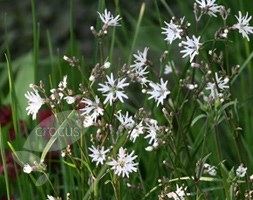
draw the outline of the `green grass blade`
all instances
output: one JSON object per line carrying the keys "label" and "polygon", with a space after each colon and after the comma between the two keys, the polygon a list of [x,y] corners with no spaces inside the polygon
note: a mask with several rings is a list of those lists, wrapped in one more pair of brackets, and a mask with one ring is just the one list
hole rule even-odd
{"label": "green grass blade", "polygon": [[238,77],[242,72],[248,65],[252,59],[253,57],[253,50],[249,55],[245,62],[243,64],[240,68],[238,74],[235,76],[234,77],[231,81],[231,84],[233,84]]}
{"label": "green grass blade", "polygon": [[129,51],[128,65],[130,65],[132,60],[132,56],[134,49],[138,36],[138,33],[139,35],[142,20],[145,10],[145,5],[147,4],[143,3],[142,2],[141,8],[140,10],[138,19],[137,24],[135,28],[135,31],[133,41],[132,43],[130,53]]}
{"label": "green grass blade", "polygon": [[63,129],[68,122],[68,119],[74,114],[75,110],[73,110],[67,117],[59,127],[56,131],[57,134],[54,134],[50,139],[42,153],[41,158],[41,160],[45,161],[44,160],[48,152],[58,137],[58,135],[60,135],[63,130]]}
{"label": "green grass blade", "polygon": [[54,82],[56,82],[57,78],[56,80],[57,71],[56,73],[56,68],[54,66],[54,59],[53,50],[51,38],[49,30],[47,30],[47,36],[48,46],[50,61],[51,70],[53,81]]}
{"label": "green grass blade", "polygon": [[37,28],[36,10],[35,0],[31,0],[32,14],[33,30],[33,46],[34,62],[34,79],[35,83],[38,83],[39,79],[38,74],[38,63],[39,47],[39,32]]}
{"label": "green grass blade", "polygon": [[2,161],[4,169],[4,173],[5,183],[6,187],[7,195],[8,200],[10,200],[10,193],[9,182],[7,168],[6,162],[5,151],[3,138],[1,126],[0,127],[0,148]]}
{"label": "green grass blade", "polygon": [[[9,87],[9,91],[11,99],[12,118],[14,127],[15,133],[19,133],[18,119],[17,112],[17,100],[15,92],[13,77],[11,62],[10,63],[9,56],[6,54],[5,53],[6,62],[8,70]],[[18,136],[19,138],[19,134],[17,134]]]}

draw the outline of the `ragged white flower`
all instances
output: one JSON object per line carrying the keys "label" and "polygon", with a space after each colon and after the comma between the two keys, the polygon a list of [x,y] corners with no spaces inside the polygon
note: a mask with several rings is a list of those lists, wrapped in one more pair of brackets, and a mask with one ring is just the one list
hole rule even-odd
{"label": "ragged white flower", "polygon": [[190,194],[186,193],[187,187],[181,186],[180,188],[177,184],[176,187],[177,188],[175,192],[171,192],[167,194],[168,199],[169,198],[173,198],[175,200],[185,200],[185,196],[187,196]]}
{"label": "ragged white flower", "polygon": [[118,26],[120,25],[119,22],[121,19],[120,15],[118,15],[115,17],[114,17],[109,10],[108,12],[106,8],[104,11],[104,13],[102,13],[102,14],[98,12],[99,16],[103,23],[107,26]]}
{"label": "ragged white flower", "polygon": [[137,172],[137,167],[135,167],[139,164],[134,162],[134,161],[137,157],[138,156],[134,155],[134,151],[133,151],[128,155],[126,151],[128,149],[124,149],[122,146],[119,150],[117,157],[117,159],[112,159],[112,161],[108,162],[107,161],[107,165],[112,166],[112,168],[114,171],[116,175],[124,177],[126,176],[129,177],[129,173],[136,172]]}
{"label": "ragged white flower", "polygon": [[239,10],[239,15],[237,16],[235,16],[238,22],[236,23],[238,24],[234,24],[232,28],[240,30],[239,31],[239,33],[241,33],[244,39],[244,36],[248,41],[250,40],[248,35],[253,33],[253,27],[249,25],[250,19],[251,21],[252,16],[248,16],[248,12],[247,11],[246,16],[242,16],[241,10],[240,12]]}
{"label": "ragged white flower", "polygon": [[144,127],[142,121],[140,123],[135,126],[132,130],[131,132],[130,130],[130,139],[132,142],[136,142],[135,141],[139,135],[144,134]]}
{"label": "ragged white flower", "polygon": [[130,130],[134,127],[135,123],[132,116],[129,116],[129,114],[127,111],[125,115],[122,114],[120,109],[117,113],[118,114],[114,114],[114,116],[118,119],[121,124],[121,126],[128,130]]}
{"label": "ragged white flower", "polygon": [[28,163],[27,163],[26,163],[23,168],[23,172],[29,174],[33,171],[32,165],[31,167]]}
{"label": "ragged white flower", "polygon": [[207,13],[210,16],[218,17],[217,16],[215,13],[219,13],[220,11],[221,6],[216,4],[215,1],[217,0],[196,0],[196,1],[199,5],[199,6],[201,9],[203,13]]}
{"label": "ragged white flower", "polygon": [[157,139],[157,134],[159,130],[159,128],[157,120],[153,119],[148,119],[146,122],[146,129],[148,134],[143,138],[147,138],[145,139],[149,138],[149,144],[152,144],[152,146],[157,147],[158,144]]}
{"label": "ragged white flower", "polygon": [[193,35],[192,39],[187,36],[186,39],[186,41],[182,41],[180,44],[181,47],[182,45],[184,49],[180,51],[180,53],[184,53],[183,58],[187,56],[191,57],[190,58],[190,62],[192,62],[195,56],[199,54],[199,51],[202,44],[200,42],[200,35],[198,38]]}
{"label": "ragged white flower", "polygon": [[204,169],[203,173],[205,174],[209,174],[211,176],[216,176],[217,172],[217,167],[213,166],[209,165],[211,164],[206,163],[203,165]]}
{"label": "ragged white flower", "polygon": [[107,80],[104,84],[99,83],[99,87],[100,86],[102,87],[97,90],[100,91],[101,91],[106,98],[105,99],[103,103],[106,104],[109,100],[110,104],[111,106],[115,100],[119,99],[122,103],[124,102],[123,98],[128,99],[127,95],[125,94],[123,90],[124,88],[125,87],[129,85],[129,83],[124,83],[126,82],[126,78],[120,79],[114,79],[112,72],[109,78],[109,76],[106,76]]}
{"label": "ragged white flower", "polygon": [[166,36],[165,41],[166,41],[171,44],[172,44],[173,41],[177,39],[181,39],[181,34],[183,31],[183,29],[181,29],[180,25],[175,24],[172,19],[170,22],[171,23],[164,22],[166,26],[161,28],[163,29],[161,30],[165,30],[161,33],[164,34]]}
{"label": "ragged white flower", "polygon": [[28,105],[26,109],[28,111],[27,114],[28,115],[32,114],[32,119],[35,120],[36,118],[36,116],[38,112],[41,107],[45,102],[45,100],[40,96],[38,91],[37,90],[33,88],[33,92],[28,92],[25,94],[25,98],[26,97],[28,101]]}
{"label": "ragged white flower", "polygon": [[148,68],[147,55],[149,48],[147,47],[145,47],[143,52],[142,52],[138,50],[137,53],[138,54],[133,54],[134,58],[134,64],[130,65],[130,69],[132,74],[133,74],[137,81],[138,82],[142,84],[140,85],[146,85],[147,82],[149,82],[147,76],[148,72],[149,74]]}
{"label": "ragged white flower", "polygon": [[83,118],[83,127],[86,128],[87,128],[96,124],[96,123],[93,118],[89,115],[85,115]]}
{"label": "ragged white flower", "polygon": [[46,200],[56,200],[56,198],[50,195],[47,195],[47,197],[48,199]]}
{"label": "ragged white flower", "polygon": [[99,116],[103,116],[104,111],[105,110],[100,107],[100,100],[96,95],[95,98],[94,102],[89,99],[85,98],[81,102],[85,104],[85,107],[82,109],[79,110],[83,113],[80,115],[89,115],[92,120],[92,121],[96,122],[97,121],[97,117]]}
{"label": "ragged white flower", "polygon": [[[219,74],[215,73],[216,84],[214,81],[213,83],[209,82],[207,84],[206,90],[210,90],[210,95],[208,96],[212,99],[215,99],[219,97],[219,89],[220,91],[220,92],[230,87],[228,85],[229,80],[228,78],[222,79],[222,77],[218,77],[218,75]],[[218,87],[217,89],[216,82],[218,86]]]}
{"label": "ragged white flower", "polygon": [[63,92],[61,92],[61,90],[53,88],[54,89],[50,89],[51,95],[50,94],[50,99],[54,101],[55,99],[57,102],[57,104],[59,104],[63,98],[64,96]]}
{"label": "ragged white flower", "polygon": [[163,102],[170,93],[171,92],[167,89],[167,85],[168,81],[165,81],[165,83],[161,77],[160,81],[160,85],[159,83],[156,83],[150,82],[149,85],[151,88],[151,90],[146,92],[151,95],[148,99],[155,99],[156,103],[157,101],[157,106],[159,106],[160,102],[163,106]]}
{"label": "ragged white flower", "polygon": [[247,172],[247,167],[243,167],[243,164],[241,164],[236,170],[236,175],[241,178],[245,177],[245,176]]}
{"label": "ragged white flower", "polygon": [[64,98],[68,104],[73,104],[75,101],[76,100],[75,97],[69,96],[68,96],[64,97]]}
{"label": "ragged white flower", "polygon": [[149,72],[148,70],[148,66],[143,67],[141,69],[141,67],[136,69],[132,71],[134,75],[136,78],[137,82],[138,82],[143,86],[144,84],[146,87],[148,82],[151,82],[149,81],[147,76]]}
{"label": "ragged white flower", "polygon": [[171,64],[167,64],[165,67],[164,74],[169,74],[173,72],[172,67],[172,65]]}
{"label": "ragged white flower", "polygon": [[85,115],[87,116],[84,116],[83,122],[83,126],[86,128],[90,127],[90,126],[94,125],[95,122],[94,122],[92,117],[89,115]]}
{"label": "ragged white flower", "polygon": [[66,74],[63,78],[63,81],[60,82],[58,86],[60,88],[57,88],[61,91],[62,91],[67,88],[67,76]]}
{"label": "ragged white flower", "polygon": [[100,147],[98,146],[97,148],[92,145],[92,147],[89,147],[89,149],[92,153],[88,155],[92,158],[92,162],[96,162],[96,165],[100,165],[99,164],[103,165],[103,164],[106,159],[106,153],[109,152],[109,149],[107,149],[105,150],[104,146]]}
{"label": "ragged white flower", "polygon": [[147,55],[149,48],[147,47],[145,47],[143,52],[142,52],[138,50],[137,53],[138,54],[133,54],[134,58],[135,58],[134,63],[135,64],[131,65],[129,66],[133,69],[131,70],[136,70],[142,68],[142,67],[147,65]]}

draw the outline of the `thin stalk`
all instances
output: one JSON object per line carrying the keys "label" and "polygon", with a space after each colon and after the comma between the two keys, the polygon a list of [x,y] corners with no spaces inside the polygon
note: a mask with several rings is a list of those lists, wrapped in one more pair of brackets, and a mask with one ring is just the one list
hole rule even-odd
{"label": "thin stalk", "polygon": [[34,82],[37,83],[38,83],[39,79],[38,74],[38,63],[39,47],[39,32],[37,28],[36,10],[36,7],[35,0],[31,0],[32,14],[33,30],[33,49],[34,67]]}
{"label": "thin stalk", "polygon": [[171,17],[175,16],[174,12],[173,11],[165,0],[161,0],[162,5],[163,4],[167,11],[171,16]]}
{"label": "thin stalk", "polygon": [[[113,58],[114,50],[115,43],[116,33],[116,27],[114,27],[112,31],[112,35],[111,39],[112,38],[110,46],[109,55],[109,61],[111,62]],[[118,13],[120,13],[119,0],[115,0],[115,5],[117,14]]]}
{"label": "thin stalk", "polygon": [[[214,135],[215,145],[216,151],[218,158],[219,163],[222,164],[223,160],[222,159],[221,147],[220,146],[218,134],[217,127],[218,126],[214,126]],[[229,187],[227,181],[226,175],[224,170],[220,164],[220,166],[222,177],[223,182],[226,198],[227,200],[231,200],[229,192]]]}
{"label": "thin stalk", "polygon": [[10,200],[10,189],[8,175],[7,167],[6,162],[5,151],[3,137],[1,126],[0,127],[0,145],[1,157],[3,165],[4,171],[5,184],[6,186],[7,196],[8,200]]}
{"label": "thin stalk", "polygon": [[102,65],[104,62],[104,40],[103,42],[104,38],[101,38],[99,42],[100,52],[100,64]]}
{"label": "thin stalk", "polygon": [[142,2],[141,8],[140,10],[138,19],[137,24],[135,28],[135,31],[133,41],[132,43],[130,53],[129,51],[128,65],[130,65],[132,60],[132,56],[134,49],[138,36],[139,32],[140,32],[140,28],[142,20],[145,10],[145,5],[147,4],[143,3]]}
{"label": "thin stalk", "polygon": [[46,177],[55,195],[57,196],[57,193],[53,185],[48,176],[45,172],[42,172]]}
{"label": "thin stalk", "polygon": [[[6,48],[6,52],[5,57],[8,70],[9,89],[9,93],[11,98],[11,103],[12,117],[14,129],[15,133],[19,133],[20,125],[19,127],[17,108],[17,101],[15,89],[14,84],[13,74],[11,58],[8,41],[8,36],[7,29],[5,29],[5,34]],[[6,14],[5,17],[5,27],[7,27],[7,23]],[[17,136],[18,140],[20,138],[20,134],[17,134],[18,138]]]}
{"label": "thin stalk", "polygon": [[53,80],[54,84],[56,81],[56,75],[54,65],[53,51],[51,38],[49,30],[48,29],[46,33],[47,33],[48,48],[49,52],[50,62],[52,72]]}

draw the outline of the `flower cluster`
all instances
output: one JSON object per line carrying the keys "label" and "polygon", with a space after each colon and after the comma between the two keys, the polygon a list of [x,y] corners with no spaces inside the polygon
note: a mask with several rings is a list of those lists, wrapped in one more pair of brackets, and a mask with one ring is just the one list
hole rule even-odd
{"label": "flower cluster", "polygon": [[[235,16],[238,22],[230,26],[226,23],[214,35],[210,40],[213,42],[212,50],[198,31],[191,35],[191,24],[186,21],[185,17],[179,18],[174,17],[165,23],[161,33],[165,38],[166,43],[172,45],[177,42],[183,58],[189,57],[189,61],[183,71],[168,58],[169,51],[165,49],[158,63],[149,60],[148,55],[151,51],[149,47],[144,47],[143,51],[139,50],[132,55],[133,61],[123,65],[117,72],[112,58],[105,58],[103,50],[103,43],[109,27],[120,26],[119,22],[121,18],[119,14],[115,17],[106,8],[103,13],[97,12],[104,26],[97,33],[93,26],[92,31],[100,43],[102,52],[100,62],[96,64],[89,74],[89,78],[85,79],[85,84],[79,84],[78,92],[69,87],[67,74],[58,85],[47,92],[41,80],[40,85],[30,84],[32,91],[28,91],[25,95],[28,101],[27,112],[35,120],[40,109],[45,105],[49,106],[53,113],[62,111],[66,108],[77,111],[78,119],[73,123],[86,131],[84,135],[85,145],[80,145],[81,152],[84,156],[84,162],[95,182],[97,177],[97,169],[92,169],[91,161],[98,169],[102,166],[113,171],[115,175],[129,179],[130,174],[138,171],[139,162],[142,158],[142,154],[138,155],[134,152],[142,151],[147,154],[160,148],[169,149],[166,153],[167,157],[175,156],[180,159],[182,149],[186,150],[188,159],[191,159],[191,146],[195,141],[188,144],[187,140],[191,138],[191,134],[186,134],[199,119],[206,118],[206,123],[212,122],[211,126],[215,126],[223,120],[223,114],[230,105],[229,102],[231,97],[230,93],[231,81],[236,75],[236,68],[231,69],[224,66],[224,52],[215,49],[216,40],[227,42],[230,31],[236,30],[249,41],[249,34],[253,34],[253,29],[250,25],[251,16],[247,13],[245,17],[240,11],[239,16]],[[224,6],[218,5],[215,0],[196,0],[194,6],[194,14],[197,25],[204,15],[211,17],[221,17],[225,23],[229,14]],[[169,198],[177,200],[183,200],[192,194],[186,192],[188,187],[176,185],[176,190],[166,190],[160,198]],[[199,164],[195,179],[199,182],[203,174],[207,174],[211,176],[217,176],[217,168],[203,161]],[[23,172],[29,174],[33,171],[45,170],[44,162],[31,164],[26,163],[23,167]],[[197,105],[189,118],[185,124],[181,125],[186,106],[193,104]],[[82,72],[80,64],[77,59],[64,56],[63,59]],[[81,160],[73,156],[69,147],[62,151],[62,157],[69,156],[73,162]],[[236,170],[236,176],[240,178],[245,177],[247,169],[241,165]],[[226,103],[222,111],[215,113],[220,106]],[[191,175],[181,180],[193,179]],[[48,195],[48,199],[57,199],[52,196]],[[230,116],[229,112],[225,114],[226,118]],[[168,164],[168,169],[175,169]],[[201,114],[195,118],[197,112]],[[108,169],[103,176],[107,175]],[[132,94],[131,90],[137,93]],[[137,145],[138,149],[133,150]],[[205,114],[201,113],[204,109]],[[76,163],[72,164],[77,167]]]}

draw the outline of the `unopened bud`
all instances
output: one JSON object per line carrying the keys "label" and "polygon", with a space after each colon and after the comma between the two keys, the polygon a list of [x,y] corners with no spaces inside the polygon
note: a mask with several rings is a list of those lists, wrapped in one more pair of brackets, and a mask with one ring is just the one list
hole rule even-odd
{"label": "unopened bud", "polygon": [[106,69],[110,68],[111,64],[110,62],[105,62],[104,65],[105,70]]}
{"label": "unopened bud", "polygon": [[89,78],[90,83],[91,82],[95,80],[95,78],[92,74]]}

